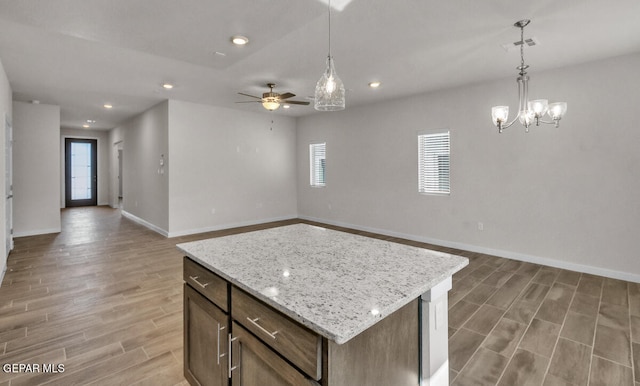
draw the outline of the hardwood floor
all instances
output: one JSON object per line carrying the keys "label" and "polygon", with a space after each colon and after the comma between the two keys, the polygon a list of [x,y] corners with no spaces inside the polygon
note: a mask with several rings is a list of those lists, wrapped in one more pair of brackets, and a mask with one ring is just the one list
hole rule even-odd
{"label": "hardwood floor", "polygon": [[[62,211],[62,232],[58,234],[16,238],[0,293],[0,386],[51,384],[156,385],[186,385],[182,372],[182,257],[175,247],[176,243],[291,223],[298,220],[169,239],[121,217],[119,211],[105,207],[70,208]],[[640,359],[640,284],[632,283],[474,253],[449,249],[388,237],[353,231],[357,233],[468,256],[471,264],[454,276],[449,298],[450,372],[452,385],[640,385]],[[65,372],[9,372],[5,364],[61,364]]]}

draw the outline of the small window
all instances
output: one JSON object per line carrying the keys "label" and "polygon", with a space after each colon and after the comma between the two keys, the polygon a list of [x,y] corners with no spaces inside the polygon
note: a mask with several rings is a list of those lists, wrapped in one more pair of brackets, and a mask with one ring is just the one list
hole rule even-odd
{"label": "small window", "polygon": [[319,143],[315,144],[310,144],[309,151],[310,149],[310,185],[312,186],[321,187],[325,186],[326,156],[326,143]]}
{"label": "small window", "polygon": [[450,134],[448,130],[427,133],[418,135],[418,185],[419,193],[432,194],[450,194]]}

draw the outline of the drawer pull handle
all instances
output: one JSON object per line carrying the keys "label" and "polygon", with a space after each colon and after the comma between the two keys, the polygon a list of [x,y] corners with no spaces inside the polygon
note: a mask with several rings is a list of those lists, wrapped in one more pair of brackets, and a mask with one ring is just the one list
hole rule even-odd
{"label": "drawer pull handle", "polygon": [[260,318],[251,319],[250,317],[246,317],[248,318],[246,319],[258,328],[263,332],[273,339],[277,339],[278,338],[274,335],[278,334],[279,331],[270,332],[263,327],[259,324],[257,322]]}
{"label": "drawer pull handle", "polygon": [[[232,348],[233,342],[237,340],[239,338],[233,338],[231,333],[229,333],[228,336],[228,355],[229,353],[228,362],[228,378],[231,379],[232,377],[232,371],[236,370],[239,366],[239,364],[235,366],[232,365]],[[240,353],[238,353],[239,357]]]}
{"label": "drawer pull handle", "polygon": [[203,289],[207,287],[210,283],[204,283],[204,284],[199,281],[198,280],[199,276],[189,276],[190,280],[191,279]]}
{"label": "drawer pull handle", "polygon": [[225,327],[224,326],[220,326],[220,323],[217,323],[217,364],[219,367],[220,363],[220,359],[226,355],[226,353],[220,353],[221,331],[225,329]]}

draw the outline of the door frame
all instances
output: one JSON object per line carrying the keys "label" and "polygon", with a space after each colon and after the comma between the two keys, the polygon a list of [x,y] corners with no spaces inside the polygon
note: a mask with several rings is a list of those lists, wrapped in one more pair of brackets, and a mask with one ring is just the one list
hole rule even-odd
{"label": "door frame", "polygon": [[[9,115],[6,112],[4,118],[5,132],[5,190],[6,194],[5,209],[5,223],[6,227],[5,231],[6,247],[6,253],[5,257],[9,255],[14,246],[13,241],[13,162],[13,131],[11,119]],[[0,272],[0,282],[2,278],[2,272]]]}
{"label": "door frame", "polygon": [[[97,139],[78,138],[68,137],[65,140],[65,207],[86,206],[96,206],[98,197],[97,175],[98,167],[97,162],[98,158],[97,151],[98,153]],[[91,156],[92,160],[92,168],[91,172],[92,176],[91,186],[92,190],[92,196],[90,199],[82,200],[72,200],[71,177],[71,143],[87,143],[91,144],[92,152]]]}

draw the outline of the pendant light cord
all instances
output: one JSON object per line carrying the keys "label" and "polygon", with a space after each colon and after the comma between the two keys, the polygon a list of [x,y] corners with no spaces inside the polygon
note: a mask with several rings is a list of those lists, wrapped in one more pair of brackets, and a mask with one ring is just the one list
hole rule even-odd
{"label": "pendant light cord", "polygon": [[521,29],[521,33],[520,48],[521,60],[520,75],[524,75],[525,73],[524,53],[524,44],[525,46],[524,37],[524,25],[519,28]]}
{"label": "pendant light cord", "polygon": [[328,0],[328,33],[329,57],[331,57],[331,0]]}

